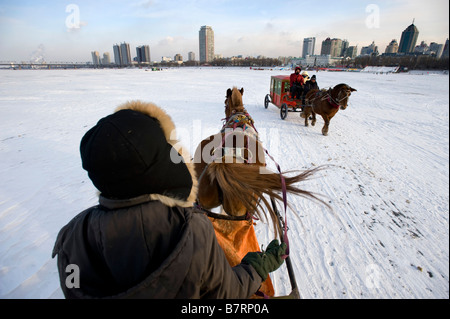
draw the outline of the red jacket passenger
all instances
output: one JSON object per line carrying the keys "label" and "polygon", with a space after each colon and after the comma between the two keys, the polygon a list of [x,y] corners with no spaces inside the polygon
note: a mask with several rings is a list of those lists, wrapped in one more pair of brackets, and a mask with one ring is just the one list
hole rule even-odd
{"label": "red jacket passenger", "polygon": [[302,75],[300,74],[301,70],[300,66],[295,68],[295,73],[292,73],[290,76],[290,87],[292,88],[294,84],[295,82],[297,86],[303,86],[304,84],[304,79]]}

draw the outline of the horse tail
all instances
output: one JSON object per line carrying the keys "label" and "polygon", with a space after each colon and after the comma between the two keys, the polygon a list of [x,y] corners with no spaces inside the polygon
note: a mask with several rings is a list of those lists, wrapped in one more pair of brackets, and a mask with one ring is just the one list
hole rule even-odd
{"label": "horse tail", "polygon": [[[268,220],[266,212],[267,211],[274,227],[275,235],[281,234],[278,222],[278,218],[268,198],[273,198],[282,201],[282,196],[283,188],[280,174],[272,172],[262,166],[235,163],[231,164],[217,163],[211,163],[208,168],[208,173],[211,180],[216,180],[222,192],[223,200],[224,205],[230,205],[229,210],[230,212],[240,204],[244,205],[247,211],[255,215],[260,219],[263,217]],[[314,174],[324,167],[318,167],[313,169],[303,171],[293,176],[284,176],[287,193],[297,195],[320,202],[328,206],[330,206],[319,198],[318,195],[295,186],[295,184],[308,180]]]}

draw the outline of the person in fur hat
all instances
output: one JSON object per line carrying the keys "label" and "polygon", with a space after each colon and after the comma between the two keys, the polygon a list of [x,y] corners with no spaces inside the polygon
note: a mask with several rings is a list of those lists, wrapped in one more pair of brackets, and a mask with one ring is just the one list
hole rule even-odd
{"label": "person in fur hat", "polygon": [[304,92],[302,98],[302,103],[304,106],[305,102],[305,98],[307,93],[312,90],[319,90],[319,87],[316,79],[316,75],[314,75],[307,81],[306,82],[304,88]]}
{"label": "person in fur hat", "polygon": [[[121,106],[112,114],[103,118],[83,136],[80,145],[82,164],[92,182],[100,192],[98,205],[88,208],[76,216],[59,231],[53,251],[52,257],[59,256],[57,261],[61,287],[66,298],[158,298],[162,299],[183,298],[248,298],[256,292],[267,275],[278,268],[283,262],[286,246],[275,240],[271,242],[264,253],[251,252],[247,254],[239,265],[231,267],[218,243],[211,223],[206,216],[192,207],[197,197],[197,179],[189,155],[173,137],[175,127],[170,117],[155,104],[132,101]],[[73,274],[68,266],[76,266],[79,271],[78,285],[67,284]]]}
{"label": "person in fur hat", "polygon": [[294,99],[298,99],[302,96],[303,88],[305,81],[303,77],[300,73],[302,69],[300,68],[302,67],[295,67],[295,72],[290,75],[290,89],[291,97]]}

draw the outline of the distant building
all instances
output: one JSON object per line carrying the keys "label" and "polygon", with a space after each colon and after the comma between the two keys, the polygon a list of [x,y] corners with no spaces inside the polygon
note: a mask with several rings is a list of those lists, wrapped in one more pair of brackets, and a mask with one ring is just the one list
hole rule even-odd
{"label": "distant building", "polygon": [[174,61],[179,64],[183,63],[183,58],[181,54],[176,54],[174,57]]}
{"label": "distant building", "polygon": [[[322,42],[321,55],[329,55],[332,57],[338,57],[342,55],[342,40],[336,38],[332,39],[328,38]],[[348,46],[348,42],[346,40],[347,44]]]}
{"label": "distant building", "polygon": [[328,38],[323,41],[322,42],[321,51],[321,55],[331,55],[331,38]]}
{"label": "distant building", "polygon": [[417,41],[419,33],[418,29],[417,28],[413,23],[405,29],[402,33],[398,51],[400,53],[411,53],[414,51]]}
{"label": "distant building", "polygon": [[333,60],[331,56],[332,55],[310,55],[305,58],[304,65],[308,67],[326,67],[334,64]]}
{"label": "distant building", "polygon": [[439,44],[434,42],[432,42],[429,47],[430,52],[435,55],[436,58],[439,59],[441,58],[443,54],[444,46],[443,44]]}
{"label": "distant building", "polygon": [[91,53],[94,67],[95,66],[97,66],[101,64],[100,61],[100,56],[98,51],[94,51],[92,52]]}
{"label": "distant building", "polygon": [[199,45],[200,63],[205,63],[212,62],[214,59],[214,32],[211,26],[202,26],[199,32]]}
{"label": "distant building", "polygon": [[361,51],[360,55],[362,56],[373,55],[377,55],[379,54],[378,49],[377,45],[376,47],[374,40],[371,45],[367,46],[362,48]]}
{"label": "distant building", "polygon": [[344,40],[346,39],[342,40],[341,51],[339,56],[344,57],[346,56],[346,52],[349,47],[349,43],[348,40]]}
{"label": "distant building", "polygon": [[114,61],[115,64],[119,66],[122,65],[122,59],[120,47],[118,44],[115,44],[114,46],[113,44]]}
{"label": "distant building", "polygon": [[342,40],[336,38],[331,40],[331,57],[337,57],[341,56],[342,50]]}
{"label": "distant building", "polygon": [[193,52],[188,52],[188,61],[195,61],[195,53]]}
{"label": "distant building", "polygon": [[414,53],[425,54],[430,54],[429,46],[424,42],[426,41],[422,41],[421,43],[414,48]]}
{"label": "distant building", "polygon": [[103,55],[103,57],[101,61],[102,65],[107,65],[111,64],[111,61],[109,52],[105,52]]}
{"label": "distant building", "polygon": [[346,50],[344,56],[344,57],[348,57],[352,59],[354,59],[357,55],[357,46],[349,46]]}
{"label": "distant building", "polygon": [[393,39],[386,48],[385,53],[388,54],[393,54],[397,53],[399,48],[398,43],[396,39]]}
{"label": "distant building", "polygon": [[128,66],[126,65],[131,65],[131,60],[132,62],[130,51],[130,45],[127,43],[125,42],[120,44],[121,60],[121,65]]}
{"label": "distant building", "polygon": [[305,58],[306,58],[307,55],[314,55],[315,49],[315,44],[316,38],[314,37],[307,37],[309,38],[304,38],[303,43],[302,57]]}
{"label": "distant building", "polygon": [[449,39],[447,39],[444,46],[443,52],[441,57],[444,58],[448,58],[449,56]]}
{"label": "distant building", "polygon": [[136,47],[137,58],[137,62],[140,63],[149,63],[151,62],[150,55],[150,50],[149,45],[141,45],[143,46]]}

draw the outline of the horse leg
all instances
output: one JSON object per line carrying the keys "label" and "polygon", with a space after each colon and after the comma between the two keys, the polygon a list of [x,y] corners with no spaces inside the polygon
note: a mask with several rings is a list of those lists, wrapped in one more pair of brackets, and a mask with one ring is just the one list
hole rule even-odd
{"label": "horse leg", "polygon": [[328,117],[326,116],[322,116],[324,120],[325,123],[322,129],[322,134],[325,136],[329,135],[328,134],[329,125],[330,121]]}
{"label": "horse leg", "polygon": [[314,126],[315,126],[316,122],[316,114],[313,110],[312,112],[312,120],[311,125]]}
{"label": "horse leg", "polygon": [[310,115],[312,111],[312,107],[308,106],[305,106],[303,109],[303,110],[300,114],[301,117],[305,119],[305,126],[308,127],[309,125],[308,118],[309,120],[309,115]]}

